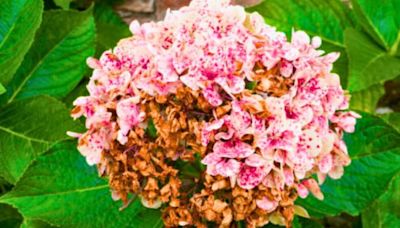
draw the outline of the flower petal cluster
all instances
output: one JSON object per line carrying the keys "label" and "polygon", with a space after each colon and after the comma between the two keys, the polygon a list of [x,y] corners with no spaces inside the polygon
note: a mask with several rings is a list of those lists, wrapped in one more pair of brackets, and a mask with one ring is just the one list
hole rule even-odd
{"label": "flower petal cluster", "polygon": [[[99,59],[89,58],[88,65],[94,70],[88,86],[89,96],[78,98],[74,103],[75,107],[72,113],[73,118],[85,117],[87,131],[82,134],[70,134],[79,138],[79,150],[90,165],[97,164],[106,174],[114,177],[123,169],[132,174],[124,182],[133,176],[137,187],[127,190],[122,187],[113,187],[121,192],[140,194],[145,205],[151,207],[155,204],[160,207],[162,202],[170,202],[164,219],[169,225],[186,224],[196,224],[195,215],[207,214],[209,220],[226,225],[232,221],[232,214],[236,215],[233,219],[238,220],[259,210],[256,224],[265,224],[266,215],[290,204],[283,199],[294,189],[299,197],[305,198],[310,192],[319,199],[324,198],[318,186],[328,177],[336,179],[343,175],[343,167],[351,163],[342,137],[344,132],[353,133],[358,114],[347,110],[349,106],[349,98],[341,87],[339,75],[332,73],[333,64],[339,57],[338,53],[326,54],[319,48],[322,40],[318,37],[310,37],[303,31],[293,31],[289,41],[285,34],[266,24],[258,13],[247,14],[243,7],[230,5],[228,0],[193,0],[190,5],[175,11],[169,11],[163,21],[140,24],[134,20],[129,27],[134,36],[121,40],[114,49],[104,52]],[[188,211],[189,206],[185,207],[178,190],[180,182],[173,178],[175,197],[169,197],[170,177],[149,168],[144,172],[132,148],[139,152],[146,163],[161,166],[157,158],[176,160],[193,160],[190,151],[197,150],[206,166],[205,174],[210,181],[199,194],[186,201],[200,205],[198,211]],[[245,197],[247,203],[255,206],[245,212],[238,212],[225,203],[218,202],[224,210],[212,210],[220,216],[212,216],[203,211],[205,205],[214,205],[214,197],[208,192],[225,188],[231,190],[230,198]],[[144,133],[153,120],[158,134],[156,138],[149,137]],[[174,174],[173,168],[163,163],[162,167]],[[153,183],[144,189],[140,189],[142,183]],[[317,175],[319,183],[310,177],[313,173]],[[168,196],[156,196],[157,192]],[[229,185],[222,184],[228,179]],[[110,169],[115,166],[124,168]],[[132,158],[136,164],[128,161]]]}

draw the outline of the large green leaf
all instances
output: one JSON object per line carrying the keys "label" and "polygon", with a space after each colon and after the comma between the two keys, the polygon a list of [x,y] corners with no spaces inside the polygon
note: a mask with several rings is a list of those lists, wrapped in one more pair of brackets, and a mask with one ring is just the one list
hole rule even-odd
{"label": "large green leaf", "polygon": [[43,1],[33,0],[1,0],[0,5],[0,68],[2,72],[0,78],[1,83],[6,84],[10,80],[21,63],[33,40],[35,32],[40,25],[43,8]]}
{"label": "large green leaf", "polygon": [[348,88],[351,92],[364,90],[376,84],[382,84],[386,81],[395,78],[400,75],[400,59],[395,57],[391,56],[374,43],[368,36],[354,29],[347,29],[345,32],[345,42],[349,58],[349,75]]}
{"label": "large green leaf", "polygon": [[383,119],[389,124],[400,132],[400,113],[398,112],[391,112],[393,113],[389,113],[381,115],[382,119]]}
{"label": "large green leaf", "polygon": [[350,108],[354,110],[359,110],[371,113],[374,113],[376,109],[379,99],[385,94],[385,90],[383,85],[379,84],[376,84],[366,89],[359,91],[351,93]]}
{"label": "large green leaf", "polygon": [[362,216],[362,223],[364,228],[375,228],[396,227],[400,227],[400,176],[397,176],[393,181],[388,191],[384,194],[376,201],[370,206],[363,211]]}
{"label": "large green leaf", "polygon": [[77,144],[69,142],[64,142],[57,145],[53,148],[45,155],[40,157],[32,164],[12,191],[0,198],[0,202],[6,203],[12,205],[18,209],[25,219],[39,219],[55,225],[67,227],[162,227],[162,223],[159,210],[144,209],[141,205],[140,200],[135,200],[129,207],[122,211],[118,211],[121,203],[112,200],[107,181],[99,178],[95,167],[91,167],[87,165],[84,159],[75,148]]}
{"label": "large green leaf", "polygon": [[326,42],[333,44],[337,46],[344,47],[343,42],[343,31],[347,26],[351,25],[351,21],[349,17],[344,5],[339,1],[335,0],[324,1],[314,0],[266,0],[258,5],[248,8],[250,12],[256,11],[264,17],[266,22],[289,34],[293,28],[297,30],[302,30],[313,36],[319,36]]}
{"label": "large green leaf", "polygon": [[362,25],[372,37],[388,51],[392,54],[395,54],[398,48],[400,41],[400,1],[396,0],[382,0],[378,1],[374,0],[352,0],[352,4],[354,8],[355,13],[358,19]]}
{"label": "large green leaf", "polygon": [[351,165],[345,168],[345,174],[341,179],[337,180],[327,179],[321,188],[325,198],[322,202],[311,196],[304,200],[299,200],[299,203],[305,207],[311,214],[317,213],[318,214],[335,215],[344,212],[354,215],[359,214],[362,210],[385,192],[394,176],[400,171],[400,133],[395,130],[381,119],[369,114],[363,113],[362,118],[358,120],[355,133],[345,135],[345,139],[352,161]]}
{"label": "large green leaf", "polygon": [[69,115],[69,111],[66,109],[64,104],[50,97],[34,97],[36,98],[14,102],[2,108],[0,115],[0,176],[3,176],[9,183],[15,183],[20,177],[35,157],[46,151],[51,145],[60,140],[67,138],[66,133],[67,130],[79,130],[81,129],[77,123],[73,122]]}
{"label": "large green leaf", "polygon": [[46,94],[57,97],[62,97],[66,95],[79,83],[87,69],[85,62],[87,57],[94,54],[95,27],[91,9],[83,12],[58,10],[45,12],[42,24],[36,35],[36,39],[31,49],[27,54],[11,83],[7,87],[7,91],[8,103],[14,100],[24,98],[30,97],[42,94]]}
{"label": "large green leaf", "polygon": [[120,39],[127,37],[131,35],[127,24],[123,22],[121,18],[114,12],[111,6],[105,3],[100,2],[96,4],[94,10],[94,15],[96,23],[97,37],[97,42],[96,55],[99,56],[102,52],[115,46]]}

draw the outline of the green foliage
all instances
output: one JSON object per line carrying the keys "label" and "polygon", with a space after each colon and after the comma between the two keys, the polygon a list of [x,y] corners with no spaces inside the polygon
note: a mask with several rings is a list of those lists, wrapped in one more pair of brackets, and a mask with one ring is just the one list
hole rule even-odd
{"label": "green foliage", "polygon": [[77,86],[64,98],[62,100],[69,109],[72,109],[73,107],[73,103],[76,98],[82,96],[86,96],[89,94],[86,87],[88,83],[88,80],[85,79],[80,82],[78,86]]}
{"label": "green foliage", "polygon": [[2,84],[0,82],[0,95],[6,92],[6,90]]}
{"label": "green foliage", "polygon": [[299,217],[295,217],[294,221],[293,222],[293,228],[322,228],[325,227],[321,224],[313,220]]}
{"label": "green foliage", "polygon": [[353,5],[355,14],[357,18],[360,23],[365,29],[375,40],[379,44],[392,55],[398,52],[398,46],[400,42],[400,14],[397,12],[400,8],[400,2],[397,0],[383,0],[379,1],[371,0],[351,0]]}
{"label": "green foliage", "polygon": [[41,220],[35,219],[24,219],[20,227],[23,228],[54,228],[58,226],[51,225]]}
{"label": "green foliage", "polygon": [[[400,10],[400,2],[393,0],[376,1],[368,0],[353,0],[352,2],[357,20],[365,30],[363,31],[358,31],[352,28],[347,29],[345,33],[345,42],[349,59],[349,78],[348,87],[350,91],[356,94],[366,94],[369,98],[367,102],[370,104],[361,110],[368,111],[374,111],[369,108],[375,108],[378,100],[384,94],[381,92],[376,92],[376,87],[382,87],[383,83],[388,80],[393,79],[400,75],[400,59],[398,56],[398,48],[400,40],[400,17],[397,12]],[[363,97],[359,96],[352,102],[358,104],[364,101]],[[354,106],[354,108],[362,108],[358,105]]]}
{"label": "green foliage", "polygon": [[56,97],[64,97],[78,84],[87,68],[85,63],[87,57],[94,54],[95,27],[91,9],[82,12],[54,10],[45,12],[43,16],[43,22],[37,33],[35,41],[32,46],[14,77],[7,86],[7,102],[43,94],[47,94]]}
{"label": "green foliage", "polygon": [[15,208],[14,208],[9,205],[4,204],[0,204],[0,227],[15,228],[19,227],[22,221],[22,217]]}
{"label": "green foliage", "polygon": [[120,39],[128,37],[131,34],[127,26],[118,15],[114,12],[110,6],[105,3],[100,3],[95,5],[94,10],[94,15],[96,23],[97,35],[96,56],[100,56],[102,52],[115,46]]}
{"label": "green foliage", "polygon": [[0,76],[0,83],[6,84],[10,80],[22,61],[24,56],[28,50],[32,43],[35,32],[39,26],[41,21],[43,8],[43,2],[40,0],[2,0],[0,6],[0,68],[2,72]]}
{"label": "green foliage", "polygon": [[361,110],[372,113],[375,112],[379,99],[385,94],[385,90],[383,85],[379,84],[377,84],[362,90],[356,92],[352,92],[351,95],[350,105],[352,109],[359,110]]}
{"label": "green foliage", "polygon": [[[358,91],[366,89],[371,86],[377,84],[381,84],[386,81],[397,77],[400,73],[400,59],[393,56],[391,56],[374,43],[373,43],[371,39],[361,32],[351,28],[346,30],[345,35],[345,41],[347,49],[347,52],[349,56],[350,72],[348,87],[350,91]],[[361,77],[364,80],[360,80]]]}
{"label": "green foliage", "polygon": [[148,123],[147,129],[146,130],[146,134],[152,139],[158,138],[157,137],[157,130],[155,126],[154,122],[152,118],[149,118]]}
{"label": "green foliage", "polygon": [[71,2],[75,0],[54,0],[54,3],[58,6],[65,10],[69,9]]}
{"label": "green foliage", "polygon": [[90,167],[76,149],[76,143],[64,142],[56,145],[44,156],[42,156],[30,166],[13,190],[0,198],[0,202],[9,204],[17,208],[24,218],[29,220],[34,219],[43,220],[55,225],[69,227],[87,227],[89,223],[91,227],[124,227],[128,224],[132,227],[160,227],[161,224],[159,210],[144,209],[141,205],[140,200],[136,200],[129,207],[122,211],[119,211],[120,203],[112,200],[107,181],[98,178],[96,167]]}
{"label": "green foliage", "polygon": [[398,227],[400,223],[400,175],[398,175],[393,181],[388,190],[385,194],[384,194],[371,205],[364,210],[362,217],[362,223],[364,228],[389,227]]}
{"label": "green foliage", "polygon": [[36,157],[48,150],[51,145],[60,140],[67,138],[66,133],[67,130],[80,130],[80,126],[69,117],[69,112],[63,104],[53,98],[47,97],[34,97],[36,98],[14,102],[2,108],[0,114],[0,136],[1,140],[0,149],[0,176],[4,177],[9,183],[16,183],[19,178],[23,173],[32,161]]}
{"label": "green foliage", "polygon": [[252,12],[256,11],[264,17],[266,22],[271,25],[275,26],[280,30],[290,34],[293,29],[306,31],[309,34],[313,36],[319,35],[322,39],[322,40],[335,46],[344,47],[343,42],[343,32],[346,27],[351,25],[351,20],[344,5],[340,1],[332,0],[328,1],[308,0],[267,0],[256,6],[247,9]]}
{"label": "green foliage", "polygon": [[254,90],[256,88],[257,84],[255,81],[251,81],[253,82],[248,82],[245,84],[245,88],[249,90]]}
{"label": "green foliage", "polygon": [[400,113],[396,112],[392,112],[394,113],[389,113],[382,115],[381,114],[381,118],[389,124],[400,132]]}

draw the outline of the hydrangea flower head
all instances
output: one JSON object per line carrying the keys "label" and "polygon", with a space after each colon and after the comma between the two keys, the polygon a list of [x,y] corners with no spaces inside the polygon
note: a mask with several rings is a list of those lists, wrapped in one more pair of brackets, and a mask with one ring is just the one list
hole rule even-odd
{"label": "hydrangea flower head", "polygon": [[[138,194],[146,207],[162,207],[164,223],[168,226],[190,225],[204,226],[202,218],[227,227],[234,221],[246,220],[250,226],[262,226],[270,221],[271,216],[281,216],[288,226],[293,218],[294,202],[297,196],[304,198],[311,193],[320,200],[324,197],[318,186],[328,177],[336,179],[343,175],[343,167],[349,165],[350,161],[342,136],[344,132],[353,132],[358,114],[348,111],[349,99],[340,84],[339,76],[332,72],[332,65],[338,57],[338,53],[325,53],[317,48],[322,44],[319,37],[310,37],[303,31],[293,31],[289,41],[285,34],[266,24],[258,13],[247,14],[243,7],[230,5],[228,0],[193,0],[190,5],[175,11],[169,11],[163,21],[140,24],[134,20],[130,26],[133,36],[120,41],[116,47],[103,53],[100,59],[88,58],[88,64],[94,71],[87,87],[90,95],[76,99],[72,114],[74,118],[85,117],[87,130],[84,134],[72,134],[79,138],[79,149],[90,165],[96,164],[101,175],[109,176],[113,197],[128,202],[129,194]],[[186,177],[182,162],[194,166],[198,157],[206,167],[198,177]],[[310,176],[317,175],[319,183]]]}

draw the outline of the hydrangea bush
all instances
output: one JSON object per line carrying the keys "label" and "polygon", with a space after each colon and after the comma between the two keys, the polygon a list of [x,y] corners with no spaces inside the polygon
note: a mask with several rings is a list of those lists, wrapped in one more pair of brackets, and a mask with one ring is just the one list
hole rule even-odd
{"label": "hydrangea bush", "polygon": [[[100,175],[108,176],[114,199],[121,199],[128,204],[128,194],[139,194],[144,206],[154,208],[162,208],[165,226],[204,225],[209,221],[228,227],[234,221],[245,220],[248,225],[258,227],[267,224],[270,220],[290,226],[295,213],[305,214],[300,207],[293,204],[297,197],[306,198],[310,192],[319,199],[324,199],[319,187],[327,177],[338,179],[343,175],[343,167],[351,163],[345,144],[342,139],[343,132],[353,132],[358,114],[348,110],[350,98],[340,85],[339,75],[331,72],[333,63],[339,57],[338,53],[326,53],[319,49],[322,40],[318,37],[309,37],[304,31],[293,31],[290,40],[285,34],[266,24],[258,13],[246,13],[243,7],[230,5],[229,1],[193,0],[189,6],[175,11],[169,11],[163,21],[140,24],[135,20],[129,27],[134,36],[120,41],[116,47],[103,53],[99,60],[90,57],[87,64],[94,70],[87,88],[91,94],[74,100],[73,118],[85,117],[87,130],[84,134],[69,133],[79,139],[78,149],[90,165],[97,165]],[[195,153],[199,155],[206,168],[200,177],[189,180],[178,178],[181,170],[175,165],[180,161],[190,162],[196,159]],[[145,132],[150,126],[156,129],[156,135]]]}

